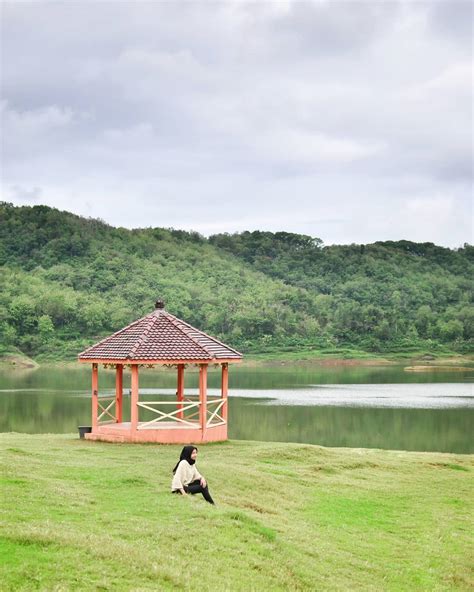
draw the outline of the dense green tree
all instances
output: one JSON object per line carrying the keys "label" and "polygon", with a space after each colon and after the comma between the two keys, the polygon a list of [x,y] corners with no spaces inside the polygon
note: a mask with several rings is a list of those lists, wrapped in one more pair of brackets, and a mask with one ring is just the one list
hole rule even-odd
{"label": "dense green tree", "polygon": [[437,323],[437,331],[441,340],[446,341],[453,341],[461,338],[463,334],[463,325],[460,321],[456,320],[450,320],[446,322],[440,319]]}
{"label": "dense green tree", "polygon": [[37,323],[37,318],[34,301],[28,295],[20,295],[13,298],[9,307],[10,319],[13,325],[16,329],[19,335],[25,335],[33,332]]}
{"label": "dense green tree", "polygon": [[54,327],[53,323],[51,319],[48,315],[41,315],[38,320],[38,332],[42,343],[45,344],[49,342],[52,338],[54,334]]}
{"label": "dense green tree", "polygon": [[6,322],[3,322],[0,326],[1,345],[5,346],[9,346],[17,344],[18,335],[16,330],[13,326]]}
{"label": "dense green tree", "polygon": [[423,305],[418,308],[416,314],[415,321],[415,325],[419,335],[424,338],[430,337],[432,334],[432,330],[435,319],[435,315],[433,314],[429,305]]}
{"label": "dense green tree", "polygon": [[241,349],[258,351],[282,348],[351,346],[379,351],[446,344],[461,351],[472,351],[474,336],[474,248],[468,245],[454,251],[428,243],[390,241],[364,245],[324,246],[319,238],[284,232],[248,232],[216,235],[207,239],[197,233],[161,228],[130,230],[112,227],[99,220],[87,219],[43,206],[18,208],[6,203],[0,205],[0,329],[2,344],[17,347],[32,355],[52,353],[71,356],[98,339],[149,312],[158,296],[164,299],[169,311]]}

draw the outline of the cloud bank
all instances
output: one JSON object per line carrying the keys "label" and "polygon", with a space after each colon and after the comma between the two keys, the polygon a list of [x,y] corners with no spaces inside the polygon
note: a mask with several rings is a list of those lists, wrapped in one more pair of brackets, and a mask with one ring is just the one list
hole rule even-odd
{"label": "cloud bank", "polygon": [[2,154],[2,199],[19,204],[42,203],[127,227],[160,226],[193,229],[205,234],[248,229],[288,230],[321,237],[326,244],[405,239],[434,242],[454,247],[473,240],[472,175],[472,4],[468,2],[210,2],[36,2],[3,2],[2,7]]}

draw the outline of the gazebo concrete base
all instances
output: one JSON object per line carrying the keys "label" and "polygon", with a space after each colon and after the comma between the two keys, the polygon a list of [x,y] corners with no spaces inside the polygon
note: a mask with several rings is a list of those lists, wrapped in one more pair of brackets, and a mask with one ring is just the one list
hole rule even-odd
{"label": "gazebo concrete base", "polygon": [[85,434],[85,438],[89,440],[109,442],[151,443],[174,444],[191,444],[222,441],[227,440],[227,424],[212,426],[206,428],[204,433],[198,424],[194,427],[176,427],[176,422],[161,422],[160,427],[138,429],[132,432],[130,422],[124,422],[122,423],[114,423],[102,425],[93,429],[91,433]]}

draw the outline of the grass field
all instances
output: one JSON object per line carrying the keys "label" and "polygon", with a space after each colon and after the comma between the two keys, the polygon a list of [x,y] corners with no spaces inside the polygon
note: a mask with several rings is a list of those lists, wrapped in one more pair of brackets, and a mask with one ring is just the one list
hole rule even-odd
{"label": "grass field", "polygon": [[198,468],[208,479],[217,506],[207,505],[201,497],[172,496],[169,491],[171,471],[181,447],[171,446],[90,443],[71,435],[43,435],[1,434],[2,463],[1,590],[114,590],[205,590],[220,591],[327,590],[472,590],[472,501],[474,464],[471,456],[358,449],[332,449],[309,445],[236,441],[199,447]]}

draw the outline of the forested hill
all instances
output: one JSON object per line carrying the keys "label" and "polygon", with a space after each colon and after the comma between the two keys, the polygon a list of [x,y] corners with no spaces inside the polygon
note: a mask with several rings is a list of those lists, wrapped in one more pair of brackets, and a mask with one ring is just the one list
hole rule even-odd
{"label": "forested hill", "polygon": [[0,331],[3,351],[16,348],[33,357],[73,357],[84,347],[152,310],[157,296],[165,300],[167,310],[245,352],[303,348],[332,349],[351,347],[373,351],[447,348],[465,352],[474,350],[474,248],[468,245],[458,250],[404,241],[357,245],[324,247],[319,239],[290,233],[248,232],[233,235],[221,234],[206,239],[197,233],[159,228],[132,230],[112,227],[99,220],[87,219],[44,206],[20,207],[0,203]]}

